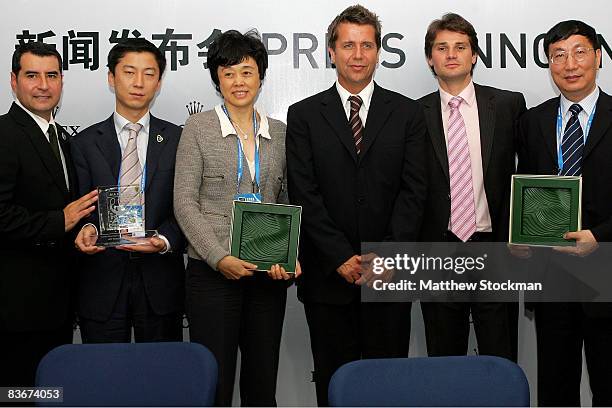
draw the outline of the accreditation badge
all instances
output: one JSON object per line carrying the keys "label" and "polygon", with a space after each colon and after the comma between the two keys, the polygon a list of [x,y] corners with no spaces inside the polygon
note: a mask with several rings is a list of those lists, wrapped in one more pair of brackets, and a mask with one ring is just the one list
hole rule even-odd
{"label": "accreditation badge", "polygon": [[234,196],[234,200],[237,201],[245,202],[258,203],[262,203],[262,197],[260,192],[256,193],[249,193],[237,194]]}

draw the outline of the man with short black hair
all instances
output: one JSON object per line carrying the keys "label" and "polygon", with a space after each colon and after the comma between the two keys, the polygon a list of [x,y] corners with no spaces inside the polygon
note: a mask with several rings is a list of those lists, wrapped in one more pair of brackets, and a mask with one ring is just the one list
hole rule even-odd
{"label": "man with short black hair", "polygon": [[179,127],[149,114],[150,105],[159,90],[166,63],[164,55],[153,43],[141,38],[135,38],[116,44],[108,54],[108,81],[115,94],[115,112],[109,118],[82,131],[73,140],[71,146],[78,177],[80,192],[101,186],[139,185],[144,196],[143,209],[146,230],[157,230],[159,235],[148,239],[146,244],[123,246],[105,249],[95,245],[99,224],[98,217],[95,213],[92,221],[81,229],[76,240],[77,248],[85,254],[81,259],[78,277],[78,312],[83,343],[130,342],[132,327],[136,342],[167,341],[181,341],[184,291],[184,271],[183,256],[185,241],[173,214],[174,163],[181,131]]}
{"label": "man with short black hair", "polygon": [[31,42],[17,46],[12,59],[11,85],[15,99],[8,113],[0,117],[0,375],[0,386],[33,386],[35,373],[39,361],[51,349],[72,341],[71,287],[75,256],[71,231],[82,218],[94,210],[98,193],[92,191],[75,201],[77,187],[66,132],[55,122],[53,112],[60,100],[62,89],[62,65],[60,56],[53,46],[38,42]]}
{"label": "man with short black hair", "polygon": [[[586,256],[597,249],[599,242],[612,242],[612,172],[608,170],[612,165],[612,97],[600,90],[596,82],[601,59],[601,47],[595,29],[582,21],[571,20],[558,23],[547,32],[544,38],[544,50],[548,58],[551,77],[561,94],[529,110],[521,119],[521,147],[519,157],[519,173],[582,176],[582,230],[566,233],[563,238],[576,241],[576,246],[555,249],[570,255]],[[535,307],[538,361],[538,406],[581,406],[580,391],[583,345],[593,399],[592,406],[612,406],[612,305],[608,303],[537,303]]]}

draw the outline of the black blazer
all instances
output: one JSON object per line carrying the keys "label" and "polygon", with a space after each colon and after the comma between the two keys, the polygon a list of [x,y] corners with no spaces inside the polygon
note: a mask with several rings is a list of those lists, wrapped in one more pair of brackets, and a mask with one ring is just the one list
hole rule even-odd
{"label": "black blazer", "polygon": [[67,165],[70,189],[67,188],[62,167],[55,157],[44,134],[34,120],[20,107],[13,103],[8,113],[0,117],[0,330],[15,331],[46,330],[58,328],[67,321],[69,314],[71,274],[75,257],[72,234],[65,234],[63,208],[74,199],[75,181],[71,158],[65,131],[58,125],[59,142]]}
{"label": "black blazer", "polygon": [[[590,229],[598,242],[612,242],[612,97],[601,91],[596,106],[596,112],[588,136],[583,155],[582,168],[582,229]],[[556,121],[560,100],[557,96],[531,109],[523,117],[520,123],[521,144],[519,154],[518,172],[522,174],[558,174],[556,131]],[[612,303],[586,303],[582,305],[586,313],[593,316],[604,317],[612,317]]]}
{"label": "black blazer", "polygon": [[304,273],[299,286],[298,294],[302,300],[334,304],[346,304],[359,295],[358,286],[347,283],[335,270],[353,255],[361,253],[361,242],[398,241],[416,241],[420,228],[426,192],[425,155],[426,128],[421,108],[415,101],[375,85],[363,137],[361,155],[357,156],[351,131],[335,84],[329,89],[295,104],[288,109],[286,142],[289,196],[292,203],[303,206],[300,252],[300,259]]}
{"label": "black blazer", "polygon": [[[521,93],[508,91],[474,84],[478,109],[484,186],[492,225],[493,240],[504,242],[508,240],[509,216],[509,207],[511,176],[515,172],[518,143],[518,119],[526,110],[525,99]],[[422,241],[431,242],[445,241],[450,217],[450,183],[448,161],[441,109],[440,92],[436,91],[419,99],[424,109],[430,140],[428,144],[428,165],[429,187],[423,225],[420,237]]]}
{"label": "black blazer", "polygon": [[[612,102],[612,97],[600,91],[595,114],[588,136],[583,155],[582,168],[582,228],[591,230],[597,241],[602,242],[612,242]],[[560,98],[558,97],[549,100],[529,110],[521,122],[521,152],[519,156],[519,173],[530,174],[558,174],[556,131],[556,121]]]}
{"label": "black blazer", "polygon": [[[148,299],[154,311],[160,315],[182,310],[183,306],[184,280],[183,256],[185,241],[173,214],[173,193],[175,158],[181,131],[180,127],[151,116],[146,163],[145,202],[146,211],[145,219],[146,229],[155,229],[167,238],[171,246],[171,252],[164,254],[145,254],[139,262]],[[79,133],[70,143],[78,179],[79,192],[88,192],[99,186],[117,185],[121,160],[121,153],[112,114],[107,120],[91,126]],[[109,318],[119,291],[129,257],[128,253],[110,248],[105,251],[94,255],[84,255],[80,257],[78,279],[78,314],[87,318],[104,321]],[[99,226],[97,210],[87,221]]]}

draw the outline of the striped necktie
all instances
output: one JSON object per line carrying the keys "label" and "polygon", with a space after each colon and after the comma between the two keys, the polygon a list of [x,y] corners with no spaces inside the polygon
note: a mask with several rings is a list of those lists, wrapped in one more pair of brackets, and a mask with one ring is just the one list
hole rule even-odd
{"label": "striped necktie", "polygon": [[476,219],[470,155],[465,124],[459,108],[463,101],[462,97],[453,97],[448,104],[451,109],[448,124],[448,155],[451,199],[450,231],[465,243],[476,231]]}
{"label": "striped necktie", "polygon": [[[142,169],[139,160],[137,146],[137,136],[142,127],[141,124],[128,123],[124,128],[129,131],[129,135],[128,142],[123,154],[121,163],[120,184],[121,188],[120,197],[121,204],[125,205],[130,204],[135,205],[142,204],[139,200],[143,197],[140,193],[140,188],[142,176]],[[138,186],[138,189],[132,188],[123,188],[131,185]]]}
{"label": "striped necktie", "polygon": [[582,111],[582,107],[578,104],[572,104],[569,109],[572,115],[568,121],[563,135],[561,149],[563,162],[563,166],[560,175],[576,176],[581,174],[581,165],[584,147],[584,134],[578,118],[579,113]]}
{"label": "striped necktie", "polygon": [[352,132],[357,154],[358,155],[360,154],[361,150],[363,131],[363,125],[359,113],[360,108],[363,102],[362,98],[359,96],[352,95],[349,97],[350,105],[350,116],[349,123]]}

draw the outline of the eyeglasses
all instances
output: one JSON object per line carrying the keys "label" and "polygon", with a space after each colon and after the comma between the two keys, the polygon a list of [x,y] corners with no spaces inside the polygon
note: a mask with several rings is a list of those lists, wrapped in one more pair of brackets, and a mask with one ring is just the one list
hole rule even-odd
{"label": "eyeglasses", "polygon": [[573,58],[576,62],[581,62],[586,59],[587,55],[590,51],[594,51],[594,48],[587,48],[579,47],[570,52],[563,50],[558,50],[554,52],[550,56],[550,60],[553,64],[557,65],[561,65],[567,63],[568,55],[571,54]]}

